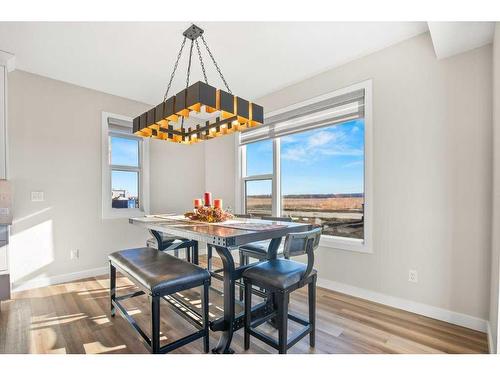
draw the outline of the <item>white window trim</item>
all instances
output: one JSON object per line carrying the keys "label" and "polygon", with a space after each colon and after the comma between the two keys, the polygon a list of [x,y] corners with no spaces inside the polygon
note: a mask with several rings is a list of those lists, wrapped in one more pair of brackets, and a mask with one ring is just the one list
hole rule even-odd
{"label": "white window trim", "polygon": [[[110,163],[109,134],[108,119],[112,118],[128,122],[132,129],[132,118],[116,114],[106,112],[102,112],[101,154],[102,164],[102,192],[101,196],[102,204],[102,219],[109,219],[130,218],[136,216],[141,216],[149,213],[150,204],[149,199],[150,194],[149,173],[150,169],[149,164],[149,138],[141,138],[139,154],[139,158],[141,167],[140,179],[141,177],[139,194],[140,200],[140,208],[122,209],[112,208],[111,193],[111,172]],[[132,135],[119,135],[125,137],[136,137]]]}
{"label": "white window trim", "polygon": [[[290,111],[297,108],[361,89],[365,89],[364,117],[365,131],[364,154],[364,240],[336,236],[322,235],[320,243],[321,247],[365,253],[373,253],[373,172],[373,130],[372,107],[372,80],[370,79],[299,103],[279,109],[275,111],[264,114],[266,118]],[[236,183],[236,212],[243,212],[245,205],[245,180],[258,179],[259,176],[246,177],[244,174],[245,147],[240,147],[240,138],[239,134],[235,137]],[[273,139],[273,174],[271,174],[273,182],[273,215],[278,216],[281,211],[280,186],[280,177],[280,160],[279,156],[280,142],[279,138]]]}

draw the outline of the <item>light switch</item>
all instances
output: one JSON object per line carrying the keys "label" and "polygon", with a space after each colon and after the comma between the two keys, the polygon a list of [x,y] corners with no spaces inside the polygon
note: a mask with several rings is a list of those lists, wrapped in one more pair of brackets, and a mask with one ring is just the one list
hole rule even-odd
{"label": "light switch", "polygon": [[44,192],[31,192],[31,201],[34,202],[43,202],[44,200]]}

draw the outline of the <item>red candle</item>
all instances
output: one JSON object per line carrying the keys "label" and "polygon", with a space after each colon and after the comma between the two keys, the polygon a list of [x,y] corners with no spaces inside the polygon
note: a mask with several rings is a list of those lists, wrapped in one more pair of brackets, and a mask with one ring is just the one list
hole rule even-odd
{"label": "red candle", "polygon": [[211,204],[212,197],[210,192],[205,192],[204,195],[204,205],[208,207],[212,205]]}
{"label": "red candle", "polygon": [[218,208],[222,209],[222,199],[214,199],[214,208]]}
{"label": "red candle", "polygon": [[202,206],[202,200],[200,199],[194,199],[194,208],[196,208],[196,209]]}

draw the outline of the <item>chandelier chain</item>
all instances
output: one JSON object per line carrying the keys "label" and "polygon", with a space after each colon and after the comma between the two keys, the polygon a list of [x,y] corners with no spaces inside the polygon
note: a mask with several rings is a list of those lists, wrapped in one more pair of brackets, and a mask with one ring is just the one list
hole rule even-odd
{"label": "chandelier chain", "polygon": [[[186,90],[189,86],[190,74],[191,70],[192,60],[193,46],[194,42],[192,39],[191,42],[189,56],[187,71],[186,84]],[[181,129],[183,129],[184,125],[184,117],[186,116],[182,116],[181,123]]]}
{"label": "chandelier chain", "polygon": [[204,63],[200,49],[200,47],[197,39],[196,38],[195,42],[199,58],[202,71],[206,85],[207,83],[208,85],[208,81],[205,68]]}
{"label": "chandelier chain", "polygon": [[232,94],[232,92],[229,87],[222,73],[220,68],[217,63],[203,35],[200,36],[200,37],[206,48],[208,53],[216,68],[224,84],[228,91],[228,92]]}
{"label": "chandelier chain", "polygon": [[186,89],[187,89],[189,85],[191,68],[192,63],[192,59],[193,47],[194,41],[192,40],[191,42],[189,56],[187,71],[186,84]]}
{"label": "chandelier chain", "polygon": [[186,39],[188,38],[184,37],[179,51],[177,57],[173,70],[171,74],[167,89],[166,90],[164,97],[164,101],[166,101],[168,96],[168,94],[172,84],[174,76],[178,66],[186,41]]}

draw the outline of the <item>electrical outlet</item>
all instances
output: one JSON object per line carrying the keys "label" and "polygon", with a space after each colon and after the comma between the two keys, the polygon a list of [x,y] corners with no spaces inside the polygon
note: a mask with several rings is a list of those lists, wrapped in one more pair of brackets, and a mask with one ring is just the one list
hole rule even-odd
{"label": "electrical outlet", "polygon": [[409,274],[408,281],[410,282],[417,283],[418,281],[418,274],[417,270],[409,270]]}
{"label": "electrical outlet", "polygon": [[34,202],[43,202],[44,200],[44,192],[31,192],[31,201]]}
{"label": "electrical outlet", "polygon": [[79,259],[79,249],[74,249],[76,250],[71,250],[70,253],[70,259],[73,260]]}

